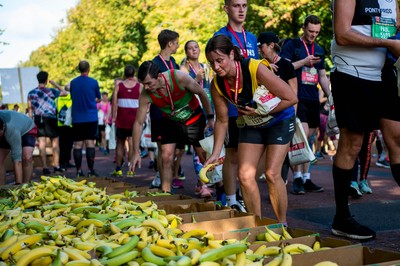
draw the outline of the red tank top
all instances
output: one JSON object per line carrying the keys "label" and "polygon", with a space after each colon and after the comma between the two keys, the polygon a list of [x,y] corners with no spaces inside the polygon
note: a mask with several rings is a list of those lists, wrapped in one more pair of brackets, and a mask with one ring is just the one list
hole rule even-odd
{"label": "red tank top", "polygon": [[117,104],[118,108],[117,112],[116,125],[117,128],[132,129],[134,121],[135,121],[136,117],[137,110],[139,106],[140,84],[138,83],[132,88],[126,88],[123,82],[119,83],[119,88],[117,96]]}

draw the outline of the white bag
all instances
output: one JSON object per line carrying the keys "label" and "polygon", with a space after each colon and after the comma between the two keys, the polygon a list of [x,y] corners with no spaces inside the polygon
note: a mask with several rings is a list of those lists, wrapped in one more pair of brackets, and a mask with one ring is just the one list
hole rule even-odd
{"label": "white bag", "polygon": [[295,134],[294,135],[292,141],[290,145],[288,154],[289,160],[290,165],[292,166],[300,164],[302,164],[316,160],[315,156],[310,147],[306,136],[299,118],[296,118]]}
{"label": "white bag", "polygon": [[65,126],[69,126],[72,125],[72,109],[71,107],[67,109],[66,114],[65,120],[64,123]]}
{"label": "white bag", "polygon": [[109,124],[108,123],[105,127],[105,137],[108,142],[110,139],[110,134],[111,128]]}
{"label": "white bag", "polygon": [[157,148],[157,144],[156,142],[152,142],[151,137],[151,121],[149,113],[147,113],[146,117],[146,121],[143,128],[141,139],[141,147],[146,148]]}
{"label": "white bag", "polygon": [[112,123],[111,128],[110,126],[109,139],[108,145],[110,150],[112,150],[116,149],[116,132],[115,123]]}
{"label": "white bag", "polygon": [[[219,165],[215,167],[212,171],[208,171],[206,175],[209,180],[210,180],[209,184],[214,184],[219,182],[223,180],[222,171],[223,164],[219,164]],[[199,141],[201,146],[206,153],[208,158],[212,153],[214,144],[214,135],[210,135],[212,136],[207,137],[202,140]],[[225,148],[223,147],[221,151],[219,160],[223,160],[225,157]]]}
{"label": "white bag", "polygon": [[339,134],[340,131],[337,124],[335,112],[335,108],[333,100],[332,93],[328,96],[329,110],[328,117],[326,127],[326,132],[327,136],[333,136]]}

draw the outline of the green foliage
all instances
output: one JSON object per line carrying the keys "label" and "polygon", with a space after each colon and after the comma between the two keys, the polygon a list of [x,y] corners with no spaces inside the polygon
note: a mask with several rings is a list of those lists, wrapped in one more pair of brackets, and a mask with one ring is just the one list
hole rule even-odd
{"label": "green foliage", "polygon": [[[174,56],[178,63],[184,58],[185,54],[183,49],[186,41],[195,39],[203,52],[208,40],[216,31],[227,23],[227,17],[223,9],[223,0],[113,0],[80,0],[76,6],[67,12],[67,24],[64,28],[60,28],[49,45],[40,47],[31,54],[29,61],[25,62],[24,66],[37,66],[49,72],[52,78],[61,84],[66,84],[77,75],[76,66],[80,60],[85,59],[91,63],[91,71],[90,75],[98,80],[102,90],[110,92],[113,88],[114,78],[122,78],[125,65],[130,64],[138,67],[141,62],[152,59],[160,51],[157,39],[158,32],[166,28],[177,31],[180,35],[180,47]],[[271,30],[277,33],[281,38],[301,36],[301,23],[307,15],[314,14],[322,18],[323,24],[318,41],[328,54],[332,33],[330,7],[330,2],[325,0],[285,0],[254,0],[248,1],[249,7],[245,25],[246,29],[257,35],[266,30]],[[205,62],[205,55],[202,51],[200,61]]]}

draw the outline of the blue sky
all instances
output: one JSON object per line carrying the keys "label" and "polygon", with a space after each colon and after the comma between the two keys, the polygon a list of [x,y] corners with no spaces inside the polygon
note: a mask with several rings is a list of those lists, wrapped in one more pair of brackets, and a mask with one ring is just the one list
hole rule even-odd
{"label": "blue sky", "polygon": [[30,53],[39,47],[50,43],[54,32],[63,25],[61,21],[66,18],[66,14],[67,10],[75,6],[79,0],[0,0],[1,7],[0,8],[0,29],[5,29],[5,32],[0,36],[0,40],[10,44],[6,46],[0,46],[0,68],[12,68],[18,66],[19,62],[28,60]]}

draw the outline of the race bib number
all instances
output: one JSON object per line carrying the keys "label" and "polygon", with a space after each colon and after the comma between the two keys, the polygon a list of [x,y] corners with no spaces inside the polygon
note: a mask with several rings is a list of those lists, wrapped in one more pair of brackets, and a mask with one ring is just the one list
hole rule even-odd
{"label": "race bib number", "polygon": [[372,37],[377,38],[383,39],[387,39],[392,36],[396,35],[396,24],[394,19],[381,17],[376,16],[372,18]]}
{"label": "race bib number", "polygon": [[318,72],[316,68],[314,67],[310,67],[304,66],[302,67],[301,78],[302,84],[311,85],[317,85],[318,83]]}
{"label": "race bib number", "polygon": [[244,120],[244,121],[247,126],[256,127],[264,127],[270,123],[274,117],[272,116],[252,116],[244,115],[242,116]]}
{"label": "race bib number", "polygon": [[177,122],[181,122],[185,121],[190,118],[194,111],[192,109],[189,105],[187,105],[183,107],[173,111],[171,114],[170,119]]}

